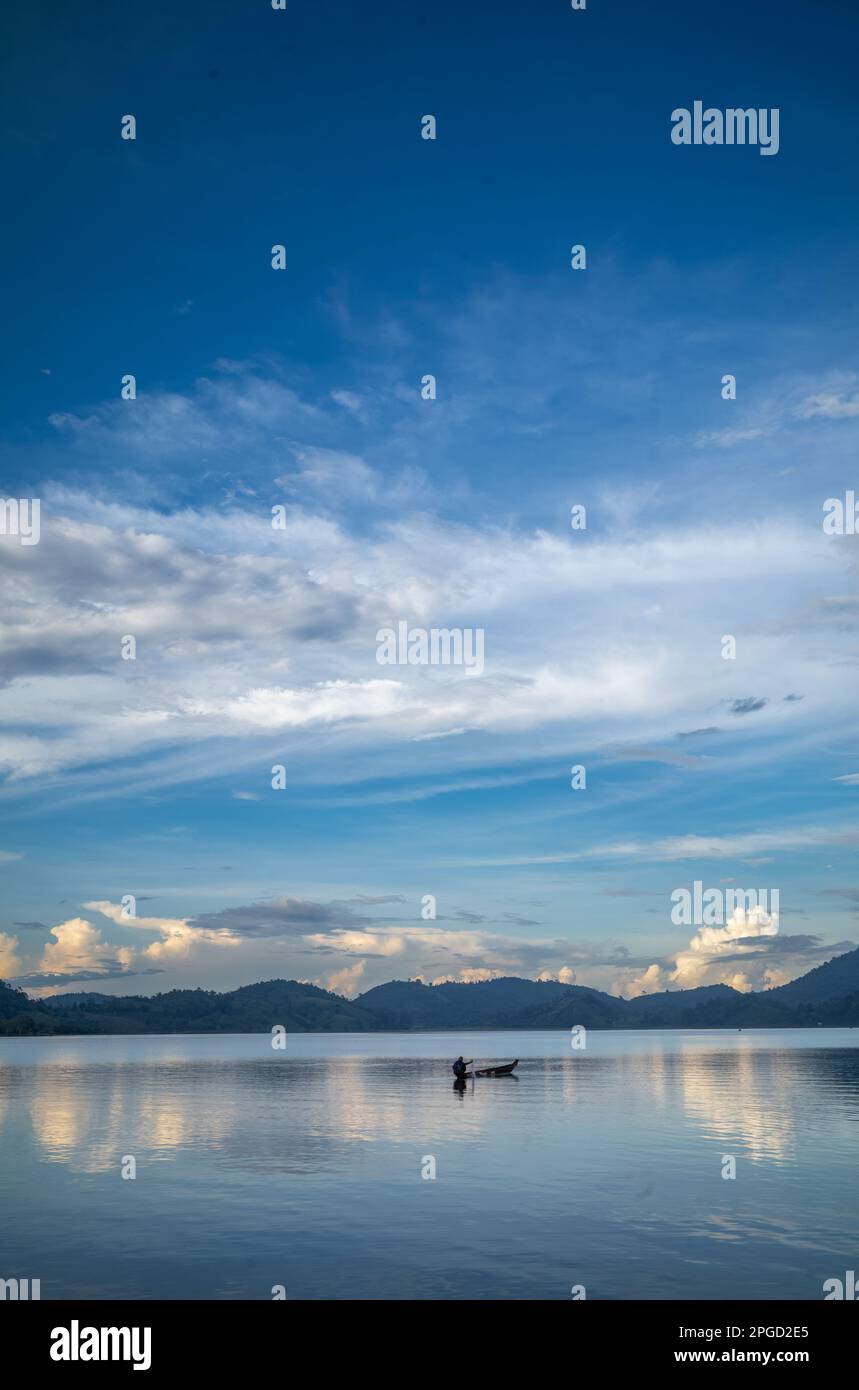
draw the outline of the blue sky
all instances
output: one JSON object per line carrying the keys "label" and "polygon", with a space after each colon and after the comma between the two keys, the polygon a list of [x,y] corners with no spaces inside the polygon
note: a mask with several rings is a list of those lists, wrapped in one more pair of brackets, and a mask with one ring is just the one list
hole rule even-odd
{"label": "blue sky", "polygon": [[[41,499],[39,545],[0,536],[4,591],[0,704],[1,973],[32,989],[226,987],[283,974],[355,992],[388,978],[545,974],[626,993],[724,980],[745,989],[779,983],[857,942],[856,538],[822,533],[823,501],[855,487],[859,386],[855,321],[857,112],[851,63],[859,21],[845,6],[724,5],[690,19],[688,5],[565,4],[289,4],[285,12],[228,3],[77,14],[37,6],[5,21],[19,59],[5,86],[7,331],[4,337],[2,495]],[[397,622],[485,630],[485,673],[377,664],[376,631]],[[704,105],[780,109],[780,150],[671,144],[671,110]],[[673,924],[670,894],[693,883],[780,890],[779,918],[743,916],[715,934]],[[570,789],[571,764],[587,766],[587,790]],[[119,399],[123,374],[137,376],[137,400]],[[587,530],[570,530],[573,504],[587,506]],[[137,140],[119,139],[124,114],[137,116]],[[587,245],[587,270],[569,268],[575,243]],[[120,639],[136,636],[137,660],[120,660]],[[437,400],[420,399],[424,374],[437,376]],[[273,244],[286,245],[287,270],[271,270]],[[419,137],[425,113],[439,123],[435,142]],[[723,374],[737,376],[736,401],[721,398]],[[271,790],[272,765],[286,765],[286,789]],[[736,660],[721,659],[723,635],[737,636]],[[138,899],[135,919],[119,915],[126,894]]]}

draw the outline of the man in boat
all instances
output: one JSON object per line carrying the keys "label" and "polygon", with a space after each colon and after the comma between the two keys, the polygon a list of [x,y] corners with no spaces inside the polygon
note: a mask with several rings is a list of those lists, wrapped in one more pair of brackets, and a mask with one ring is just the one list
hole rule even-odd
{"label": "man in boat", "polygon": [[461,1055],[460,1055],[453,1065],[452,1069],[457,1079],[461,1079],[466,1073],[468,1066],[472,1065],[472,1061],[466,1062],[463,1059]]}

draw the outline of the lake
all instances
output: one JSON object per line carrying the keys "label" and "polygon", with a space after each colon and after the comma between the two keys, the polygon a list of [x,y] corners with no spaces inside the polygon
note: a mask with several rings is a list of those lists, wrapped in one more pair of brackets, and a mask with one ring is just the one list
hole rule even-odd
{"label": "lake", "polygon": [[[821,1299],[823,1280],[859,1267],[859,1029],[589,1032],[585,1050],[574,1050],[567,1032],[288,1035],[282,1052],[264,1035],[0,1039],[0,1278],[40,1278],[42,1298],[270,1299],[277,1284],[295,1299],[570,1299],[572,1285],[584,1285],[589,1299]],[[473,1080],[455,1090],[449,1064],[460,1050],[478,1059],[521,1060],[516,1077]]]}

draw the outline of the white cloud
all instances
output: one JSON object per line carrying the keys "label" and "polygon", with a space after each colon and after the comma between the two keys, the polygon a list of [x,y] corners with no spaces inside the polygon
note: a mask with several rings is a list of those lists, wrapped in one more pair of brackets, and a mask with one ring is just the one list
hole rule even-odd
{"label": "white cloud", "polygon": [[741,992],[771,988],[790,980],[809,966],[798,950],[793,970],[787,961],[775,963],[766,947],[779,935],[779,914],[768,912],[758,905],[750,909],[736,908],[727,922],[719,926],[701,926],[684,949],[678,952],[672,964],[653,963],[641,973],[622,972],[615,983],[614,992],[632,998],[667,990],[685,990],[718,984],[726,985]]}
{"label": "white cloud", "polygon": [[348,410],[357,413],[362,409],[363,399],[358,393],[340,389],[330,391],[330,395],[333,400]]}
{"label": "white cloud", "polygon": [[[458,862],[471,867],[485,867],[536,864],[566,863],[595,859],[665,862],[688,860],[729,860],[740,859],[748,863],[756,862],[749,857],[763,850],[813,849],[826,846],[859,847],[859,829],[849,823],[828,826],[780,827],[765,831],[723,835],[702,836],[694,833],[650,841],[620,841],[603,844],[594,844],[581,850],[541,856],[508,856],[496,859],[471,859]],[[758,863],[770,861],[758,859]]]}
{"label": "white cloud", "polygon": [[21,971],[21,960],[18,954],[19,941],[17,937],[0,932],[0,980],[5,980],[17,976]]}
{"label": "white cloud", "polygon": [[577,972],[568,966],[564,966],[554,971],[547,969],[542,971],[536,976],[537,980],[544,981],[556,981],[559,983],[572,985],[577,983]]}
{"label": "white cloud", "polygon": [[38,965],[39,970],[48,974],[77,974],[83,971],[115,970],[117,966],[127,964],[122,958],[122,949],[106,943],[98,929],[85,919],[74,918],[50,928],[54,939],[44,945]]}
{"label": "white cloud", "polygon": [[499,970],[485,967],[464,967],[458,972],[441,975],[431,981],[432,985],[438,985],[448,983],[476,983],[483,982],[500,977],[501,973]]}
{"label": "white cloud", "polygon": [[[742,696],[732,663],[719,660],[719,639],[732,601],[758,669],[778,673],[779,684],[809,692],[804,705],[824,720],[847,704],[846,690],[823,629],[810,611],[798,642],[795,616],[786,626],[766,620],[774,603],[790,608],[792,591],[832,585],[840,561],[814,530],[772,520],[765,526],[712,530],[697,523],[629,538],[624,533],[583,538],[474,526],[413,515],[363,537],[326,518],[290,509],[285,532],[272,531],[267,499],[238,508],[160,513],[105,503],[61,489],[45,498],[38,563],[29,563],[26,548],[6,548],[0,560],[16,600],[0,617],[7,685],[0,762],[14,780],[122,757],[154,758],[170,748],[177,776],[192,775],[193,745],[224,734],[236,741],[267,731],[339,729],[367,747],[434,738],[440,753],[460,730],[524,733],[575,719],[591,739],[646,738],[673,729],[679,718],[711,723],[714,701]],[[486,675],[470,681],[453,668],[379,667],[374,634],[402,617],[417,625],[482,626],[486,634]],[[773,700],[754,718],[768,729],[795,717],[796,707]],[[129,632],[137,638],[137,661],[120,660],[120,637]],[[636,493],[622,507],[641,505]]]}
{"label": "white cloud", "polygon": [[833,419],[856,418],[859,414],[859,391],[850,396],[835,392],[822,392],[808,397],[800,406],[798,412],[800,418],[807,419],[818,417]]}
{"label": "white cloud", "polygon": [[[757,948],[754,943],[757,938],[777,936],[779,927],[777,914],[770,914],[760,907],[755,907],[748,911],[737,907],[728,922],[721,926],[702,926],[690,942],[688,948],[677,955],[670,983],[677,988],[692,988],[703,984],[724,983],[746,990],[753,988],[750,977],[767,972],[767,964],[760,962],[761,969],[738,970],[735,961],[737,955],[754,955]],[[730,956],[731,962],[724,966],[720,958]]]}
{"label": "white cloud", "polygon": [[292,452],[300,465],[298,472],[283,475],[275,480],[279,485],[292,489],[308,488],[314,491],[329,492],[332,499],[359,496],[365,499],[375,497],[381,482],[379,474],[358,457],[342,451],[319,447],[304,446],[293,448]]}
{"label": "white cloud", "polygon": [[617,983],[614,992],[631,999],[646,994],[661,992],[668,988],[670,979],[670,972],[654,962],[641,974]]}
{"label": "white cloud", "polygon": [[365,961],[358,961],[353,964],[331,973],[327,978],[325,986],[330,991],[352,998],[359,993],[362,986],[362,979],[365,969]]}

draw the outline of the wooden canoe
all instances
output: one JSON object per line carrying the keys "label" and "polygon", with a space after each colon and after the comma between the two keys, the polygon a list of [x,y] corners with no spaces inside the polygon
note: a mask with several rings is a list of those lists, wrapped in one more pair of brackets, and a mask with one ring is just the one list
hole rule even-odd
{"label": "wooden canoe", "polygon": [[514,1069],[518,1064],[519,1058],[510,1063],[479,1069],[467,1075],[475,1077],[482,1077],[508,1075],[512,1073]]}

